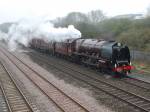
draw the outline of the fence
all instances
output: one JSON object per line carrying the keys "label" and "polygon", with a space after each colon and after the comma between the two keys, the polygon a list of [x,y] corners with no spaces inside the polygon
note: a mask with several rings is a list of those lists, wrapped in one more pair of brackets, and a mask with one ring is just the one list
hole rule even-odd
{"label": "fence", "polygon": [[134,60],[136,60],[145,61],[150,63],[150,53],[143,52],[141,51],[132,50],[130,51],[131,55],[131,59]]}

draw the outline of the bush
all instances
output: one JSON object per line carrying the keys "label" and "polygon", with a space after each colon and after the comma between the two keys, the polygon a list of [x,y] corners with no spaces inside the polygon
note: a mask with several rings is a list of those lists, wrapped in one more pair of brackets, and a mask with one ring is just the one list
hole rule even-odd
{"label": "bush", "polygon": [[150,45],[150,28],[143,28],[138,29],[131,29],[126,32],[124,32],[117,37],[117,40],[128,45],[132,48],[139,50],[149,50],[150,48],[149,49]]}

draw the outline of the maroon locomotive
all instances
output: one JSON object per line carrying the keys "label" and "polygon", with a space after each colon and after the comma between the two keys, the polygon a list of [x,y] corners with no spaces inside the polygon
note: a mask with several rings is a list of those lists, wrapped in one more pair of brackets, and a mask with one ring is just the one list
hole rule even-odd
{"label": "maroon locomotive", "polygon": [[130,55],[129,48],[125,45],[122,44],[115,41],[108,41],[100,39],[84,39],[81,38],[77,39],[67,39],[63,41],[59,42],[44,42],[43,40],[39,39],[32,39],[32,41],[30,43],[31,47],[34,48],[49,52],[50,54],[57,55],[61,56],[66,57],[76,62],[83,63],[87,65],[93,66],[103,71],[110,71],[113,73],[115,73],[128,74],[132,68],[130,59]]}

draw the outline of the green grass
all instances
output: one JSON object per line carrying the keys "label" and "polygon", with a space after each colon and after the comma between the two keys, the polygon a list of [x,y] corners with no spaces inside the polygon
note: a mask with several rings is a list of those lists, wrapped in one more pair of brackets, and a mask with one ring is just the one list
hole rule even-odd
{"label": "green grass", "polygon": [[150,76],[150,63],[139,61],[133,61],[133,66],[136,68],[132,71],[135,72],[141,72],[145,74],[149,74]]}

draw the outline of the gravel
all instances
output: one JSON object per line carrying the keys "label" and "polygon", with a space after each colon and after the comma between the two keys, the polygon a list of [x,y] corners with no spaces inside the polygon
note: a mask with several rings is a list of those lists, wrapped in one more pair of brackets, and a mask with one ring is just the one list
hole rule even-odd
{"label": "gravel", "polygon": [[73,86],[75,85],[70,85],[67,81],[67,84],[64,80],[56,78],[52,72],[51,73],[47,71],[41,67],[37,64],[32,61],[27,55],[20,54],[16,53],[16,55],[22,59],[26,63],[31,66],[34,70],[38,71],[38,73],[42,74],[42,76],[46,78],[51,82],[56,85],[60,89],[64,91],[70,96],[75,99],[82,104],[89,110],[92,112],[112,112],[112,110],[101,104],[100,106],[99,104],[92,96],[92,92],[87,89],[80,87],[75,86],[77,87]]}
{"label": "gravel", "polygon": [[[75,70],[80,71],[84,73],[89,74],[89,76],[93,76],[94,78],[101,79],[103,81],[105,81],[109,83],[113,84],[113,85],[123,89],[126,91],[128,91],[142,96],[146,98],[150,99],[150,91],[148,91],[144,89],[138,87],[127,83],[121,80],[122,79],[112,78],[107,75],[103,75],[106,77],[104,77],[99,73],[98,72],[94,73],[92,72],[94,71],[88,72],[91,70],[87,69],[81,69],[84,67],[79,67],[78,65],[78,67],[72,64],[73,63],[68,63],[65,61],[64,60],[63,64],[68,64],[75,69]],[[60,61],[59,59],[58,61]],[[43,67],[45,67],[44,65]]]}
{"label": "gravel", "polygon": [[[116,99],[115,98],[108,95],[103,92],[98,91],[94,89],[90,86],[82,82],[80,82],[72,77],[62,73],[58,71],[51,68],[45,64],[44,64],[38,60],[37,60],[33,57],[31,57],[33,61],[34,61],[40,65],[41,66],[45,68],[50,72],[54,71],[52,72],[59,78],[64,80],[68,83],[73,84],[75,86],[79,87],[83,87],[89,89],[92,95],[92,97],[94,97],[99,103],[100,104],[105,104],[106,106],[111,108],[116,111],[121,112],[123,112],[136,111],[132,109],[134,108],[121,101]],[[119,87],[127,90],[133,92],[138,93],[139,91],[139,94],[144,95],[143,91],[140,90],[140,88],[134,87],[130,85],[123,83],[125,82],[120,81],[120,79],[114,79],[108,76],[107,75],[105,79],[101,77],[99,77],[99,78],[109,81],[115,85]],[[149,93],[147,93],[146,97],[149,96]],[[82,68],[84,67],[80,67],[79,72]],[[62,61],[58,59],[57,61]],[[73,64],[68,63],[71,65]],[[82,72],[84,70],[83,68]],[[86,69],[85,69],[85,70],[89,71]],[[56,60],[55,58],[54,60]],[[48,61],[50,61],[49,59]],[[93,75],[92,73],[91,75]]]}
{"label": "gravel", "polygon": [[24,74],[17,69],[16,68],[11,62],[5,59],[3,59],[7,65],[7,68],[13,72],[14,77],[17,77],[24,85],[28,92],[29,92],[32,99],[37,106],[41,112],[61,112],[57,106],[56,108],[56,105],[51,101],[46,97],[48,96],[46,96],[32,83],[28,78],[24,76]]}

